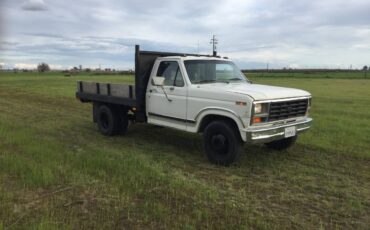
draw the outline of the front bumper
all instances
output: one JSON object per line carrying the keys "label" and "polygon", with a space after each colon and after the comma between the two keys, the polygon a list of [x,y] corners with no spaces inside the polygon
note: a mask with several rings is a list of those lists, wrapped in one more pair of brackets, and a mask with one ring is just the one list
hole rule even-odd
{"label": "front bumper", "polygon": [[311,127],[312,119],[313,118],[305,118],[304,120],[283,124],[279,124],[273,125],[269,127],[250,127],[244,130],[246,142],[251,143],[267,143],[272,141],[281,139],[285,138],[285,128],[295,126],[296,128],[296,134],[303,132],[307,130]]}

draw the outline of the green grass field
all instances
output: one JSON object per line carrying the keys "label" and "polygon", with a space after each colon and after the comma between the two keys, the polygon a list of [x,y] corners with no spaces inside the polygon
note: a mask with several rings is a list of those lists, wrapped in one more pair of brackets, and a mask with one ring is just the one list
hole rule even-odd
{"label": "green grass field", "polygon": [[245,146],[245,153],[241,161],[228,168],[210,165],[203,153],[202,136],[141,124],[130,126],[127,136],[107,137],[100,135],[92,122],[91,105],[81,103],[74,98],[76,80],[93,80],[109,82],[133,82],[133,76],[92,76],[82,75],[67,77],[57,73],[47,74],[25,74],[1,73],[0,78],[0,229],[156,229],[160,228],[177,229],[331,229],[369,229],[370,222],[370,79],[356,79],[294,78],[251,76],[252,82],[300,88],[310,91],[313,95],[313,106],[311,113],[315,123],[310,131],[300,136],[297,144],[287,151],[281,152],[270,151],[263,146]]}

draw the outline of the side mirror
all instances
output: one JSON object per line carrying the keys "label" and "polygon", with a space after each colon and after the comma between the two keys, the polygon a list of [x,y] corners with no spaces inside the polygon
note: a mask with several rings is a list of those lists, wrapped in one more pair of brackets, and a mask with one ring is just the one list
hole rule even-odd
{"label": "side mirror", "polygon": [[165,77],[164,79],[164,77],[156,76],[154,77],[153,78],[153,84],[157,86],[163,86],[164,84]]}

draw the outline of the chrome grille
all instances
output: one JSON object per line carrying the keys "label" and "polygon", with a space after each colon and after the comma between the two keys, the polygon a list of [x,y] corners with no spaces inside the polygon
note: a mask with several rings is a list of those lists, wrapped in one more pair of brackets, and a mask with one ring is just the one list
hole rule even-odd
{"label": "chrome grille", "polygon": [[302,99],[298,100],[287,101],[275,102],[271,102],[270,107],[268,119],[268,121],[273,121],[291,118],[296,117],[303,116],[306,114],[308,103],[308,99]]}

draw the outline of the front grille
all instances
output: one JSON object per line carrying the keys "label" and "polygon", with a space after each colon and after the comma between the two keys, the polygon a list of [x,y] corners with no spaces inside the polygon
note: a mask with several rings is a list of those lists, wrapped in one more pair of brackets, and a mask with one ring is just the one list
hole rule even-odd
{"label": "front grille", "polygon": [[301,99],[299,100],[286,101],[278,102],[271,102],[270,107],[268,121],[273,121],[291,118],[296,117],[303,116],[306,114],[308,103],[308,99]]}

